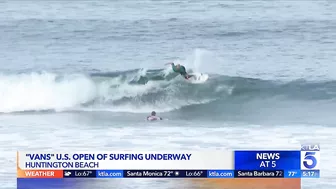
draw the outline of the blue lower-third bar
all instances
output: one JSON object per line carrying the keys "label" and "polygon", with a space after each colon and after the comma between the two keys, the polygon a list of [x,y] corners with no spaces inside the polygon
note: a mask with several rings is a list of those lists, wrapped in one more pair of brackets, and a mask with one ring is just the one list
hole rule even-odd
{"label": "blue lower-third bar", "polygon": [[234,171],[232,170],[208,170],[207,173],[207,178],[234,178]]}
{"label": "blue lower-third bar", "polygon": [[99,178],[123,178],[123,170],[97,170],[96,173],[96,177]]}

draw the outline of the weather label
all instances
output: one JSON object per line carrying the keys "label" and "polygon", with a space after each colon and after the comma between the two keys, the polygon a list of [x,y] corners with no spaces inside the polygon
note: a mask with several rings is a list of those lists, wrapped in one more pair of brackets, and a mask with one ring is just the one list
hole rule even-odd
{"label": "weather label", "polygon": [[235,170],[234,173],[234,177],[237,178],[253,178],[251,177],[258,178],[258,177],[261,178],[283,178],[284,176],[284,171],[282,170],[273,170],[269,171],[265,170]]}
{"label": "weather label", "polygon": [[96,178],[96,171],[94,170],[64,170],[63,172],[64,178],[72,178],[76,177],[89,178]]}

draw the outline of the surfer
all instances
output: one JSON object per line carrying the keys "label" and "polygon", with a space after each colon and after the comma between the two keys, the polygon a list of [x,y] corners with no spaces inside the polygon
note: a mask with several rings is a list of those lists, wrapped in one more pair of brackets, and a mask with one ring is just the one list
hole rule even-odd
{"label": "surfer", "polygon": [[185,67],[182,65],[178,64],[176,65],[172,62],[173,63],[169,63],[165,64],[167,65],[171,64],[172,66],[173,71],[182,75],[185,79],[188,79],[193,76],[191,75],[189,75],[186,71]]}
{"label": "surfer", "polygon": [[147,120],[149,121],[162,120],[162,118],[157,116],[156,117],[156,112],[154,111],[152,111],[150,116],[147,116]]}

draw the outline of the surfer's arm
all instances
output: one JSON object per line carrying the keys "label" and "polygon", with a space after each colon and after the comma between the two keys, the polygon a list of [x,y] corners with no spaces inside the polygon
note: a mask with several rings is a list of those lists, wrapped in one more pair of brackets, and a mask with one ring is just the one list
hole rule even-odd
{"label": "surfer's arm", "polygon": [[170,64],[172,68],[173,71],[179,73],[181,72],[176,68],[176,67],[173,62],[171,63],[167,63],[166,65]]}
{"label": "surfer's arm", "polygon": [[172,62],[168,62],[170,63],[166,63],[165,65],[174,65],[174,63]]}

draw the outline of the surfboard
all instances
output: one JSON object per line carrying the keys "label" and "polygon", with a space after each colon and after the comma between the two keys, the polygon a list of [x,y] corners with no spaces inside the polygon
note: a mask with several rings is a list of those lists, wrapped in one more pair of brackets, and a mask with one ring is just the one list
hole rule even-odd
{"label": "surfboard", "polygon": [[189,78],[188,81],[192,83],[203,83],[207,81],[209,77],[209,75],[208,74],[198,73],[190,73],[192,74],[189,74],[193,76]]}

